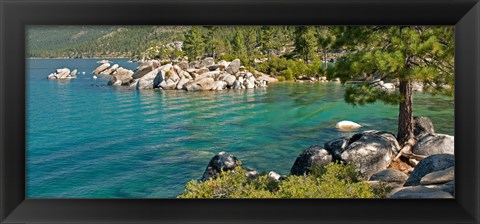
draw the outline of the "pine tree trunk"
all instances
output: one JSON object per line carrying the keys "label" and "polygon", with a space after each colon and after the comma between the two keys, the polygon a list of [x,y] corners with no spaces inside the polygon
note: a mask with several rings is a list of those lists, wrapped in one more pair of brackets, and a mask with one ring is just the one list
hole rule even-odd
{"label": "pine tree trunk", "polygon": [[325,49],[323,51],[324,69],[324,75],[326,78],[327,74],[328,65],[327,62],[327,53]]}
{"label": "pine tree trunk", "polygon": [[400,92],[404,97],[404,101],[400,102],[398,121],[398,129],[397,140],[401,146],[405,145],[408,140],[414,137],[413,132],[413,113],[412,106],[413,108],[412,101],[412,85],[411,81],[400,81]]}

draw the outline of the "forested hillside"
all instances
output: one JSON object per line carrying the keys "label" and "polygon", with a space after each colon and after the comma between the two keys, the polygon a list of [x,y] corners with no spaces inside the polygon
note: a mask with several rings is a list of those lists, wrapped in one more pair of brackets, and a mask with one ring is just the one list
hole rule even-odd
{"label": "forested hillside", "polygon": [[38,57],[47,58],[64,57],[68,58],[85,57],[132,57],[161,42],[168,42],[174,39],[181,39],[183,35],[178,35],[185,31],[188,27],[176,27],[172,26],[168,27],[150,26],[31,26],[26,29],[27,43],[27,57]]}

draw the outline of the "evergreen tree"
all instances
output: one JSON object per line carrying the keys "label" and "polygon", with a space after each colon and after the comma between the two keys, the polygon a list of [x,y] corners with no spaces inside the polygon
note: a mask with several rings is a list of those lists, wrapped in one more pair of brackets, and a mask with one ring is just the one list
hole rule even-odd
{"label": "evergreen tree", "polygon": [[321,51],[323,64],[323,69],[325,73],[325,77],[328,67],[328,51],[330,51],[334,42],[334,38],[335,38],[330,30],[330,28],[325,26],[319,26],[321,27],[317,27],[317,43],[319,51]]}
{"label": "evergreen tree", "polygon": [[315,34],[314,27],[308,26],[297,26],[295,30],[295,52],[307,63],[314,58],[315,54],[316,40]]}
{"label": "evergreen tree", "polygon": [[246,49],[245,41],[243,31],[243,30],[238,28],[235,30],[235,34],[233,37],[232,41],[232,45],[234,53],[235,56],[239,58],[242,62],[242,63],[246,63],[248,61],[248,57]]}
{"label": "evergreen tree", "polygon": [[245,31],[245,44],[248,57],[248,64],[250,65],[254,65],[254,61],[256,54],[256,48],[258,44],[258,38],[257,31],[258,27],[247,27]]}
{"label": "evergreen tree", "polygon": [[202,57],[205,51],[205,43],[202,35],[201,28],[198,26],[194,26],[185,34],[184,49],[185,51],[190,60],[195,60],[200,57]]}
{"label": "evergreen tree", "polygon": [[[363,77],[367,77],[366,81],[360,85],[349,85],[346,90],[345,99],[349,103],[362,105],[366,103],[373,103],[378,100],[393,104],[399,104],[398,131],[397,137],[401,145],[406,145],[409,140],[413,139],[413,111],[412,86],[413,82],[423,83],[425,89],[437,93],[453,95],[454,77],[454,36],[452,27],[423,27],[419,26],[409,27],[396,27],[348,27],[341,30],[343,45],[349,47],[353,52],[339,61],[337,67],[337,73],[344,80],[350,80]],[[399,92],[389,92],[377,87],[378,81],[388,79],[397,79],[399,83]],[[348,41],[343,37],[348,37]]]}
{"label": "evergreen tree", "polygon": [[269,60],[272,51],[274,48],[274,44],[275,40],[274,38],[275,32],[275,28],[272,26],[262,26],[261,29],[261,33],[260,42],[262,51],[266,53]]}

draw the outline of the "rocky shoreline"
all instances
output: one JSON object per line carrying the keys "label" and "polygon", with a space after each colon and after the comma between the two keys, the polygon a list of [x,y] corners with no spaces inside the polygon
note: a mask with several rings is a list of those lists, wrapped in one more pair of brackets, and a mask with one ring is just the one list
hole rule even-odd
{"label": "rocky shoreline", "polygon": [[[418,141],[414,145],[410,153],[419,156],[413,159],[405,153],[400,155],[401,149],[394,134],[382,131],[372,130],[354,134],[352,136],[335,139],[321,145],[313,145],[302,151],[295,160],[289,175],[307,175],[315,167],[323,167],[332,162],[348,164],[354,164],[358,172],[362,174],[362,180],[370,184],[374,188],[387,185],[391,191],[387,194],[387,198],[453,198],[455,194],[454,161],[454,136],[435,133],[431,121],[426,117],[415,117],[415,137]],[[212,178],[216,178],[223,171],[233,170],[238,166],[244,166],[235,156],[225,152],[221,152],[213,157],[209,162],[205,171],[199,181],[206,181]],[[269,171],[268,177],[277,181],[281,181],[286,177],[279,174],[274,171]],[[253,169],[247,168],[248,178],[257,178],[259,173]]]}
{"label": "rocky shoreline", "polygon": [[[256,71],[251,72],[246,70],[241,64],[240,60],[236,59],[230,62],[223,60],[215,63],[214,59],[208,57],[200,61],[191,61],[193,62],[182,61],[175,64],[169,63],[163,65],[157,60],[151,60],[141,63],[134,71],[121,67],[117,64],[112,65],[110,61],[105,60],[99,61],[100,65],[92,71],[94,80],[98,75],[108,79],[108,85],[117,86],[124,86],[128,88],[140,90],[147,89],[178,90],[185,90],[189,91],[206,90],[243,89],[266,88],[268,83],[278,82],[278,79],[269,75]],[[48,79],[70,79],[76,77],[76,70],[70,73],[69,69],[66,68],[62,69],[58,69],[53,73],[48,76]]]}

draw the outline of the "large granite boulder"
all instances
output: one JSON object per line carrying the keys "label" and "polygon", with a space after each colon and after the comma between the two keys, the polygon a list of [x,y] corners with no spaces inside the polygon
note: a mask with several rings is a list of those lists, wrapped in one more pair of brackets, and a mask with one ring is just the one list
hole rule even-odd
{"label": "large granite boulder", "polygon": [[189,65],[187,61],[182,61],[177,64],[182,70],[186,70],[189,69]]}
{"label": "large granite boulder", "polygon": [[301,175],[308,174],[313,166],[321,167],[326,165],[332,161],[332,155],[326,150],[317,145],[313,145],[308,148],[301,153],[296,159],[294,164],[291,169],[291,174],[296,175]]}
{"label": "large granite boulder", "polygon": [[427,134],[420,138],[414,146],[412,150],[414,154],[427,156],[437,154],[441,154],[445,153],[450,154],[454,154],[454,137],[449,135],[441,134]]}
{"label": "large granite boulder", "polygon": [[350,138],[350,142],[347,148],[341,153],[341,161],[348,163],[352,163],[356,165],[358,171],[368,178],[375,173],[385,169],[390,165],[392,158],[400,149],[397,141],[394,135],[388,132],[374,131],[366,131],[362,133],[354,135]]}
{"label": "large granite boulder", "polygon": [[104,63],[102,64],[96,68],[93,72],[93,74],[96,74],[97,75],[104,71],[110,67],[110,64],[108,63]]}
{"label": "large granite boulder", "polygon": [[211,66],[215,64],[214,62],[214,59],[211,57],[207,57],[203,59],[200,66],[203,67],[209,68],[207,67]]}
{"label": "large granite boulder", "polygon": [[381,181],[389,183],[392,182],[400,183],[403,185],[408,178],[408,175],[400,171],[392,169],[385,169],[387,170],[383,170],[372,175],[370,178],[371,181]]}
{"label": "large granite boulder", "polygon": [[160,63],[157,61],[147,61],[138,66],[134,72],[133,76],[133,79],[137,79],[141,78],[148,73],[159,67]]}
{"label": "large granite boulder", "polygon": [[234,74],[238,72],[240,67],[240,59],[236,59],[234,60],[230,63],[226,69],[227,72],[231,74]]}
{"label": "large granite boulder", "polygon": [[433,124],[429,118],[427,117],[419,116],[415,116],[413,126],[414,124],[414,135],[416,139],[420,139],[422,137],[427,134],[433,134],[434,132]]}
{"label": "large granite boulder", "polygon": [[[108,85],[114,85],[112,84],[117,83],[120,85],[128,85],[133,78],[133,71],[126,69],[122,68],[118,68],[116,71],[116,73],[112,75],[111,79],[109,80]],[[118,82],[119,81],[121,82]]]}
{"label": "large granite boulder", "polygon": [[341,161],[341,155],[345,150],[349,144],[350,140],[350,137],[345,137],[347,138],[340,138],[329,141],[324,144],[324,148],[331,153],[334,161]]}
{"label": "large granite boulder", "polygon": [[201,179],[201,181],[205,181],[211,178],[216,178],[223,171],[233,170],[236,166],[241,166],[241,162],[234,156],[228,153],[224,152],[220,152],[220,153],[216,155],[212,158],[208,164],[206,169]]}
{"label": "large granite boulder", "polygon": [[181,78],[177,84],[176,89],[179,90],[186,90],[186,85],[190,80],[186,78]]}
{"label": "large granite boulder", "polygon": [[186,86],[186,88],[188,91],[205,90],[212,90],[215,86],[215,80],[212,78],[204,78],[190,84]]}
{"label": "large granite boulder", "polygon": [[101,74],[106,75],[110,75],[114,73],[119,67],[119,65],[117,64],[112,65],[110,68],[109,68],[100,73]]}
{"label": "large granite boulder", "polygon": [[223,77],[223,82],[224,80],[227,84],[227,85],[229,88],[233,86],[236,80],[236,77],[232,75],[228,74],[229,75],[225,75],[224,79]]}
{"label": "large granite boulder", "polygon": [[453,166],[444,170],[438,171],[437,171],[430,173],[421,178],[420,183],[420,184],[424,185],[433,184],[441,184],[450,182],[454,180],[455,178],[455,167]]}
{"label": "large granite boulder", "polygon": [[431,188],[426,186],[410,186],[412,187],[407,187],[396,189],[396,192],[392,194],[389,198],[396,199],[414,199],[435,198],[453,198],[453,195],[443,190],[435,188]]}
{"label": "large granite boulder", "polygon": [[[164,75],[162,70],[160,73],[158,69],[155,69],[151,71],[139,78],[136,87],[138,89],[151,89],[156,88],[161,81],[159,81],[157,75],[160,74],[159,77],[161,77]],[[132,75],[135,76],[135,75],[136,74]]]}
{"label": "large granite boulder", "polygon": [[430,173],[437,171],[441,171],[454,166],[455,164],[455,160],[454,155],[450,154],[436,154],[428,157],[420,161],[414,169],[407,180],[404,186],[413,186],[420,185],[421,179]]}

